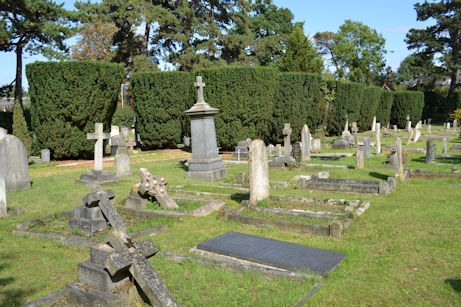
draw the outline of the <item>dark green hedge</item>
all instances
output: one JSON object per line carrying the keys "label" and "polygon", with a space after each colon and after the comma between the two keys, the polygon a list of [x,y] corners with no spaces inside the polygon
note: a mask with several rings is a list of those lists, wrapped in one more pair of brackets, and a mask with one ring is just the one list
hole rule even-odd
{"label": "dark green hedge", "polygon": [[321,125],[326,115],[325,106],[322,102],[322,93],[320,89],[321,79],[320,75],[305,73],[278,73],[278,89],[276,96],[272,117],[270,121],[271,125],[271,135],[268,141],[274,144],[282,142],[283,138],[282,132],[284,123],[290,123],[293,130],[291,139],[295,141],[300,141],[302,128],[306,123],[313,134],[314,129]]}
{"label": "dark green hedge", "polygon": [[[369,87],[363,89],[363,100],[360,111],[359,117],[357,121],[358,126],[361,131],[365,131],[370,130],[373,122],[373,117],[376,116],[378,108],[380,104],[381,100],[381,96],[384,91],[377,87]],[[381,124],[384,125],[384,123]]]}
{"label": "dark green hedge", "polygon": [[[215,118],[218,145],[224,149],[234,149],[238,141],[248,138],[254,139],[258,137],[268,142],[271,136],[270,125],[277,88],[277,72],[273,69],[258,67],[254,68],[248,67],[219,67],[192,72],[193,76],[201,75],[206,85],[204,90],[206,102],[213,107],[217,108],[221,111]],[[194,100],[189,102],[195,103],[196,97]]]}
{"label": "dark green hedge", "polygon": [[52,156],[56,159],[91,157],[94,150],[94,141],[87,141],[86,132],[94,132],[94,123],[99,122],[104,123],[104,131],[109,131],[112,117],[116,107],[121,83],[124,76],[124,70],[123,66],[116,64],[87,61],[77,61],[73,62],[37,62],[26,65],[26,73],[29,83],[29,90],[31,101],[31,126],[41,147],[50,149]]}
{"label": "dark green hedge", "polygon": [[421,118],[422,112],[424,105],[424,93],[417,91],[400,91],[394,93],[394,102],[392,106],[391,117],[391,123],[396,125],[400,128],[404,128],[406,124],[406,118],[409,114],[413,127]]}
{"label": "dark green hedge", "polygon": [[181,137],[191,129],[186,121],[184,111],[188,109],[193,103],[196,96],[194,93],[194,78],[191,73],[181,72],[144,72],[140,73],[134,73],[131,78],[131,82],[136,118],[136,128],[141,138],[144,147],[153,149],[174,146],[181,142]]}
{"label": "dark green hedge", "polygon": [[390,121],[390,116],[394,99],[394,92],[390,91],[386,91],[382,90],[381,93],[380,101],[376,112],[376,121],[380,123],[381,123],[381,127],[385,127]]}
{"label": "dark green hedge", "polygon": [[447,120],[454,109],[461,108],[461,91],[456,91],[449,96],[438,93],[432,92],[424,92],[424,106],[423,113],[422,117],[425,119],[432,118],[432,123],[441,123]]}
{"label": "dark green hedge", "polygon": [[13,112],[0,112],[0,127],[7,129],[9,135],[10,134],[11,134],[13,130],[12,128],[13,120]]}

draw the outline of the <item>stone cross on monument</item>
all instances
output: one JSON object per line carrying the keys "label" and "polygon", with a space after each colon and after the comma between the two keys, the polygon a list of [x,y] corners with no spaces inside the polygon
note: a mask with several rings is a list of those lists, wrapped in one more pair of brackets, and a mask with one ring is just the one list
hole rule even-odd
{"label": "stone cross on monument", "polygon": [[197,76],[196,79],[196,83],[195,81],[194,86],[198,88],[197,90],[198,100],[197,98],[197,103],[201,104],[206,103],[204,99],[203,88],[204,88],[206,84],[202,82],[202,76]]}
{"label": "stone cross on monument", "polygon": [[107,133],[103,133],[103,124],[101,123],[95,123],[95,133],[87,133],[87,139],[92,140],[92,139],[96,141],[94,149],[94,170],[98,171],[102,171],[103,167],[103,162],[102,164],[103,156],[103,140],[105,139],[109,139],[111,134]]}
{"label": "stone cross on monument", "polygon": [[292,131],[291,126],[290,128],[290,123],[286,123],[284,124],[283,135],[285,136],[284,141],[284,146],[285,156],[290,156],[291,154],[291,143],[290,139]]}

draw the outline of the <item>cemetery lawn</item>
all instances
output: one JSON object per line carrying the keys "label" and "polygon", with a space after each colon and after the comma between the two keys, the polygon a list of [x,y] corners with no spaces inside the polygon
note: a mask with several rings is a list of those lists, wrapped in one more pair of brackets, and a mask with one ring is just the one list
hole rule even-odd
{"label": "cemetery lawn", "polygon": [[[348,256],[336,269],[323,279],[302,281],[264,276],[254,273],[229,271],[220,267],[199,264],[189,261],[178,264],[158,255],[148,260],[181,305],[194,306],[293,306],[307,294],[318,281],[322,284],[315,295],[308,299],[307,305],[336,305],[340,306],[377,305],[412,305],[461,306],[461,180],[450,179],[436,180],[412,180],[398,184],[396,191],[387,196],[303,190],[298,189],[295,181],[290,187],[271,189],[271,195],[370,200],[370,208],[337,238],[297,234],[269,228],[259,228],[230,221],[218,220],[216,212],[204,217],[181,216],[182,221],[171,221],[164,218],[145,220],[132,231],[167,223],[168,230],[150,238],[161,251],[189,255],[189,250],[199,243],[230,231],[236,231],[344,253]],[[89,258],[89,248],[70,246],[46,239],[15,236],[11,233],[19,222],[73,209],[88,192],[87,186],[73,182],[90,167],[59,167],[53,165],[35,165],[31,167],[32,187],[28,190],[7,193],[7,207],[24,207],[23,215],[0,219],[0,306],[18,306],[60,289],[77,278],[77,264]],[[111,203],[121,202],[129,193],[132,185],[138,182],[137,171],[144,166],[154,175],[164,176],[169,182],[168,186],[187,185],[180,189],[240,195],[247,192],[228,186],[224,188],[218,184],[184,179],[186,167],[175,164],[181,155],[175,152],[174,159],[168,160],[168,153],[158,152],[149,159],[145,156],[132,160],[132,176],[122,178],[121,183],[103,187],[113,189],[117,197]],[[365,160],[365,169],[354,170],[355,156],[335,161],[314,160],[309,163],[347,165],[349,169],[329,168],[331,178],[382,180],[393,174],[393,170],[383,164],[387,157],[383,154]],[[284,169],[270,169],[270,179],[275,182],[290,181],[295,175],[311,173],[328,168],[316,166]],[[452,165],[425,165],[424,155],[412,154],[407,156],[410,168],[421,168],[450,173]],[[196,196],[172,193],[184,197],[225,199],[227,207],[234,208],[240,207],[236,197]],[[248,170],[247,165],[227,165],[229,176],[225,181],[231,183],[239,172]],[[394,138],[382,138],[383,147],[392,143]],[[424,141],[409,146],[426,148]],[[437,141],[437,154],[441,155],[441,141]],[[459,167],[461,163],[453,163]]]}

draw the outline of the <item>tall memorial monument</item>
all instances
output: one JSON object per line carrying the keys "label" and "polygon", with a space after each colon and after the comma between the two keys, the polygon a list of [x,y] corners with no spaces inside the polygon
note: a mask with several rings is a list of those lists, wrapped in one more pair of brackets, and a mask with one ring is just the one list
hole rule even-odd
{"label": "tall memorial monument", "polygon": [[201,76],[197,76],[194,86],[198,88],[198,98],[197,103],[192,106],[189,110],[185,111],[186,115],[190,117],[191,123],[192,153],[192,157],[189,161],[189,169],[186,174],[186,178],[213,181],[223,179],[227,176],[227,171],[224,167],[222,159],[218,155],[214,117],[220,110],[212,107],[205,102],[203,92],[204,84]]}

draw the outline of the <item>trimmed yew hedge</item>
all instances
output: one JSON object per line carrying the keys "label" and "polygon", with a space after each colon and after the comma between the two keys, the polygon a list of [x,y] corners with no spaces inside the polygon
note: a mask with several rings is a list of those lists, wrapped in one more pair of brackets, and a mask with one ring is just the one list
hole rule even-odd
{"label": "trimmed yew hedge", "polygon": [[421,118],[422,112],[424,105],[424,93],[416,91],[400,91],[394,93],[394,101],[392,106],[391,115],[391,123],[396,125],[400,128],[405,128],[407,115],[409,115],[411,120],[415,125]]}
{"label": "trimmed yew hedge", "polygon": [[116,108],[120,88],[124,75],[124,69],[122,65],[91,61],[73,61],[71,62],[37,62],[26,65],[26,73],[29,83],[29,92],[31,100],[31,126],[41,148],[49,148],[53,157],[57,159],[91,157],[94,150],[94,142],[86,139],[86,132],[94,132],[94,123],[99,122],[104,123],[104,131],[109,131],[111,120]]}

